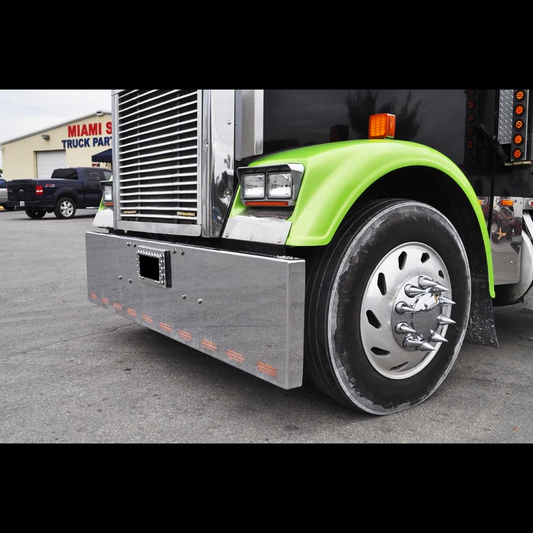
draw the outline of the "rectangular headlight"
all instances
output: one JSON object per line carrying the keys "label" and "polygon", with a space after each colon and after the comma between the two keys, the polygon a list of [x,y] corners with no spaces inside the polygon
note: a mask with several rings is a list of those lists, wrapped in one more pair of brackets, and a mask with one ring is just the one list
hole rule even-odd
{"label": "rectangular headlight", "polygon": [[265,194],[265,173],[258,173],[256,174],[247,174],[243,176],[242,189],[242,197],[245,199],[260,199],[264,198]]}
{"label": "rectangular headlight", "polygon": [[299,193],[305,168],[301,163],[288,163],[286,164],[266,165],[259,167],[242,167],[237,169],[237,175],[240,186],[242,203],[246,206],[255,207],[290,207],[294,206]]}
{"label": "rectangular headlight", "polygon": [[104,205],[108,206],[112,206],[113,204],[113,192],[112,183],[105,183],[101,182],[102,196],[103,201]]}
{"label": "rectangular headlight", "polygon": [[267,176],[267,197],[273,199],[288,199],[292,198],[292,177],[289,171],[288,173],[269,173]]}

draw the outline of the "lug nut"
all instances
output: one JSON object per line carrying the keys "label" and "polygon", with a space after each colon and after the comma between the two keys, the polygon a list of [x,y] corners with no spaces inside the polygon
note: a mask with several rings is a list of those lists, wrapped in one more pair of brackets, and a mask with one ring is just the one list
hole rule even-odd
{"label": "lug nut", "polygon": [[434,347],[423,339],[419,337],[415,337],[411,335],[407,335],[404,340],[403,344],[405,348],[411,347],[409,348],[414,348],[419,351],[430,351],[434,350]]}
{"label": "lug nut", "polygon": [[406,285],[404,291],[407,296],[411,298],[425,293],[425,290],[421,288],[411,284],[407,284],[409,285]]}
{"label": "lug nut", "polygon": [[402,314],[406,314],[415,312],[415,308],[402,301],[397,304],[395,309],[397,313]]}
{"label": "lug nut", "polygon": [[455,302],[443,296],[440,296],[439,300],[439,304],[444,305],[455,305]]}
{"label": "lug nut", "polygon": [[430,336],[429,341],[432,342],[448,342],[448,340],[444,337],[435,331],[434,330],[430,330]]}
{"label": "lug nut", "polygon": [[401,322],[396,325],[395,330],[396,332],[400,334],[405,333],[416,333],[416,330],[411,327],[405,322]]}
{"label": "lug nut", "polygon": [[454,320],[447,316],[443,315],[439,315],[437,318],[437,323],[438,321],[439,325],[451,325],[456,323]]}

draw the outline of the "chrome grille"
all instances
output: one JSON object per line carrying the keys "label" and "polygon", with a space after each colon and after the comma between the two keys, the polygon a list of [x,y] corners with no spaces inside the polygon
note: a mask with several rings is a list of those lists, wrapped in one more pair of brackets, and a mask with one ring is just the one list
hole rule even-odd
{"label": "chrome grille", "polygon": [[173,90],[122,90],[117,93],[115,104],[115,129],[118,170],[117,175],[118,188],[119,218],[123,227],[150,226],[151,231],[158,231],[157,225],[165,225],[164,232],[187,233],[183,225],[199,225],[200,196],[199,129],[201,111],[200,92],[196,90],[177,89]]}

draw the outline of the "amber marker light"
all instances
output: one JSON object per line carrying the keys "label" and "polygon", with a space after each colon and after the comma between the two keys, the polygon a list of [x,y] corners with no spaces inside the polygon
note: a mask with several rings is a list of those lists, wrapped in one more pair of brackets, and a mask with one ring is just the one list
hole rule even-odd
{"label": "amber marker light", "polygon": [[523,136],[520,134],[516,134],[513,139],[513,142],[518,145],[522,143],[523,141]]}
{"label": "amber marker light", "polygon": [[500,203],[501,206],[505,206],[512,207],[514,203],[513,200],[501,200]]}
{"label": "amber marker light", "polygon": [[521,115],[524,113],[524,106],[522,105],[517,105],[515,108],[515,114],[520,116]]}
{"label": "amber marker light", "polygon": [[516,90],[515,97],[517,101],[519,101],[523,100],[525,96],[525,92],[522,90],[518,90],[517,92]]}
{"label": "amber marker light", "polygon": [[369,119],[369,131],[368,135],[369,139],[373,139],[394,138],[395,134],[396,116],[391,114],[383,113],[379,114],[371,115]]}

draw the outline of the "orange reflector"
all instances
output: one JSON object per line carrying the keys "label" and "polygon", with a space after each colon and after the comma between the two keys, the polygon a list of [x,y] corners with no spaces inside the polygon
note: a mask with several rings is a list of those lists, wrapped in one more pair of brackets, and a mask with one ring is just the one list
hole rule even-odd
{"label": "orange reflector", "polygon": [[371,115],[369,119],[369,131],[368,135],[369,139],[390,138],[394,138],[395,134],[395,129],[396,119],[395,115],[385,113],[381,114]]}
{"label": "orange reflector", "polygon": [[212,351],[217,351],[217,345],[213,342],[206,339],[202,339],[201,342],[201,344],[203,347]]}
{"label": "orange reflector", "polygon": [[194,338],[193,337],[190,333],[180,329],[178,333],[180,337],[186,340],[190,341]]}
{"label": "orange reflector", "polygon": [[289,205],[287,201],[246,201],[243,203],[247,206],[287,206]]}
{"label": "orange reflector", "polygon": [[505,206],[513,206],[513,200],[501,200],[500,203],[500,205]]}
{"label": "orange reflector", "polygon": [[258,362],[256,366],[256,367],[259,371],[264,373],[273,377],[276,377],[278,374],[278,370],[277,372],[276,368],[261,362]]}
{"label": "orange reflector", "polygon": [[245,357],[241,354],[230,349],[226,350],[226,353],[229,358],[234,360],[238,362],[245,362]]}

